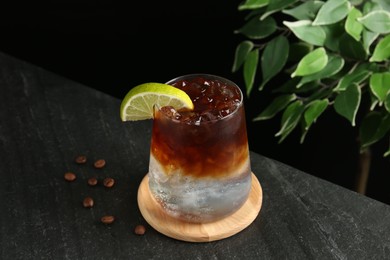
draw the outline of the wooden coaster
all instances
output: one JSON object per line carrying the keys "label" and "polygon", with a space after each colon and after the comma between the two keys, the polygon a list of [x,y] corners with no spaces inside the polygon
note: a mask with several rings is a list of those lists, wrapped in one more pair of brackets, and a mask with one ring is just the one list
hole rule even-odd
{"label": "wooden coaster", "polygon": [[152,196],[149,189],[149,178],[147,174],[143,179],[138,190],[138,205],[142,215],[149,224],[160,233],[172,238],[189,242],[206,242],[224,239],[238,233],[250,225],[256,218],[260,211],[262,204],[262,188],[256,176],[252,172],[252,186],[249,196],[247,200],[240,209],[231,215],[223,219],[214,222],[206,223],[190,223],[179,220],[172,217],[165,212],[157,201]]}

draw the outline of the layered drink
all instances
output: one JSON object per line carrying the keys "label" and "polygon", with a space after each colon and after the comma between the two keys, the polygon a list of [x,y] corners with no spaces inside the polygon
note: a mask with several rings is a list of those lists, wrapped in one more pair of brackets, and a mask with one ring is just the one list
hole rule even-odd
{"label": "layered drink", "polygon": [[149,187],[154,198],[170,216],[189,222],[206,222],[215,221],[231,214],[240,208],[247,198],[251,187],[251,174],[243,98],[242,92],[236,84],[224,78],[212,75],[196,74],[179,77],[166,83],[184,91],[188,94],[194,105],[194,109],[190,111],[186,110],[177,111],[172,107],[155,107],[154,111],[149,170]]}

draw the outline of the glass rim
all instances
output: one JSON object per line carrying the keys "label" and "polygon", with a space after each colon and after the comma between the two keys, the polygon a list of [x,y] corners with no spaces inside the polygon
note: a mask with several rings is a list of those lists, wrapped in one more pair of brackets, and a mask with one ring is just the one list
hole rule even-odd
{"label": "glass rim", "polygon": [[[174,82],[178,81],[185,78],[189,78],[204,77],[207,79],[213,79],[218,80],[228,85],[232,86],[238,90],[240,95],[240,99],[235,108],[232,112],[227,115],[220,118],[210,120],[201,122],[200,125],[203,124],[214,123],[220,121],[226,120],[236,114],[243,105],[244,97],[243,98],[243,93],[238,85],[234,82],[224,77],[212,74],[204,73],[195,73],[191,74],[185,74],[174,78],[164,83],[169,85]],[[193,123],[189,123],[183,122],[179,120],[168,116],[163,113],[159,113],[161,114],[166,118],[170,120],[178,123],[182,123],[190,125],[199,126],[199,124]],[[154,105],[154,109],[161,111],[161,107]]]}

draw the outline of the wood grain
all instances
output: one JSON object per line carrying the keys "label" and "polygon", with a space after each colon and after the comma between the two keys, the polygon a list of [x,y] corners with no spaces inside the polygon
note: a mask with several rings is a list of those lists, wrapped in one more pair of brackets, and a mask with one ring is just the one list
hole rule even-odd
{"label": "wood grain", "polygon": [[247,227],[256,219],[260,211],[262,203],[262,188],[256,176],[252,173],[252,187],[248,199],[240,209],[231,215],[223,219],[214,222],[206,223],[190,223],[179,220],[167,214],[160,205],[152,196],[149,189],[149,179],[148,175],[145,176],[140,185],[138,191],[138,203],[141,213],[147,222],[155,229],[166,236],[176,239],[189,242],[208,242],[223,239],[234,235],[245,229]]}

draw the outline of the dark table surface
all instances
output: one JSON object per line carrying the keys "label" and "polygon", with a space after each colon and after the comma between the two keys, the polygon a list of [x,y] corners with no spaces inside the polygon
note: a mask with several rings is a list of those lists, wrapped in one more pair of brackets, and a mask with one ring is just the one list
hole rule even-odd
{"label": "dark table surface", "polygon": [[[386,259],[390,259],[390,206],[358,194],[300,171],[282,163],[251,152],[252,171],[256,174],[263,188],[263,205],[259,216],[247,229],[227,239],[206,243],[191,243],[174,240],[155,231],[143,219],[137,205],[137,189],[148,168],[151,120],[121,123],[119,116],[120,100],[4,54],[0,54],[0,255],[0,259]],[[115,186],[109,190],[101,185],[90,187],[86,182],[89,177],[105,178],[110,176],[116,180]],[[83,208],[82,201],[87,195],[94,198],[95,205],[92,209]],[[105,215],[115,215],[116,221],[110,225],[103,225],[99,219]],[[146,225],[147,232],[142,236],[135,235],[133,229],[138,224]],[[63,176],[68,170],[77,173],[77,179],[73,182],[66,182]],[[83,165],[75,164],[74,157],[81,154],[88,156],[88,162]],[[92,162],[103,157],[107,163],[103,169],[95,169]]]}

